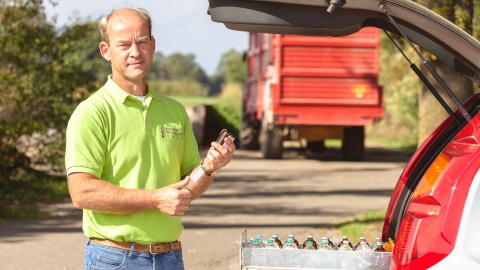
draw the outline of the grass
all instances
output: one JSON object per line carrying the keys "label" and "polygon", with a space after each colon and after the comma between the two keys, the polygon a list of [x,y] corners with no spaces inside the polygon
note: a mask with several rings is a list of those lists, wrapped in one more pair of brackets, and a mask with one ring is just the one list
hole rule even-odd
{"label": "grass", "polygon": [[348,220],[335,226],[339,229],[341,236],[345,235],[350,237],[351,241],[356,240],[363,236],[372,243],[376,237],[381,237],[383,222],[386,214],[386,210],[377,210],[364,213],[354,217],[350,220]]}
{"label": "grass", "polygon": [[330,148],[341,148],[342,144],[342,141],[341,140],[329,139],[331,140],[326,140],[325,143],[325,147]]}

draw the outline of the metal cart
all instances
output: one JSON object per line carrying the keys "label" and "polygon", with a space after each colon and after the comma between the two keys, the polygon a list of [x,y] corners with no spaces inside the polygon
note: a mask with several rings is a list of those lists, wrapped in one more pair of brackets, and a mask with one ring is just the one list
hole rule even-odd
{"label": "metal cart", "polygon": [[293,250],[254,248],[246,247],[248,241],[246,228],[240,236],[239,247],[239,257],[241,270],[303,270],[326,269],[361,269],[384,270],[389,270],[391,264],[392,252],[363,252],[341,251],[301,250],[303,249]]}

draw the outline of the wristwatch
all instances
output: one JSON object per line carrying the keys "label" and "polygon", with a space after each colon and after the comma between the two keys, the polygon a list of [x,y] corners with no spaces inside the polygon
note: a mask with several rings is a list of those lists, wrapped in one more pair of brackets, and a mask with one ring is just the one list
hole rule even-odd
{"label": "wristwatch", "polygon": [[207,170],[202,166],[204,165],[200,165],[200,170],[202,170],[207,176],[211,176],[215,175],[217,171],[209,172],[211,173],[207,172]]}

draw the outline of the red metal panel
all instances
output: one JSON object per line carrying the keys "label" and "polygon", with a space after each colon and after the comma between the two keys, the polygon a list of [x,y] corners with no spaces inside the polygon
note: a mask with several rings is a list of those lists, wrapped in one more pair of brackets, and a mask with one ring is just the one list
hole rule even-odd
{"label": "red metal panel", "polygon": [[382,108],[380,107],[339,106],[332,105],[328,106],[307,106],[298,105],[294,106],[283,106],[280,108],[273,108],[276,113],[275,122],[277,124],[294,125],[320,125],[343,126],[356,126],[371,125],[373,124],[382,118]]}
{"label": "red metal panel", "polygon": [[356,34],[344,37],[333,38],[327,37],[282,36],[282,58],[279,64],[280,84],[281,92],[277,103],[283,104],[287,103],[336,104],[367,105],[380,106],[381,102],[379,99],[377,78],[379,66],[377,56],[379,52],[379,32],[375,29],[366,29]]}
{"label": "red metal panel", "polygon": [[325,104],[335,104],[340,105],[344,104],[359,105],[365,105],[380,106],[381,102],[377,84],[376,83],[376,78],[350,78],[320,77],[283,77],[282,82],[283,88],[280,99],[282,103]]}
{"label": "red metal panel", "polygon": [[355,34],[344,37],[324,37],[275,35],[254,33],[250,33],[250,47],[247,53],[248,75],[246,94],[248,98],[246,106],[247,112],[256,112],[258,117],[262,117],[264,93],[267,79],[270,83],[273,100],[273,111],[279,121],[286,123],[297,124],[361,125],[370,124],[382,117],[382,101],[381,88],[378,84],[380,37],[379,30],[374,28],[366,28]]}

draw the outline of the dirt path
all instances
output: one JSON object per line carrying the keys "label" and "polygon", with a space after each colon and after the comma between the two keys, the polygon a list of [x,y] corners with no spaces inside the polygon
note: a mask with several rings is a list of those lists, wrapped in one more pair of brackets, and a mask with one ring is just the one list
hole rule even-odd
{"label": "dirt path", "polygon": [[[239,269],[238,250],[234,244],[243,230],[248,227],[248,236],[262,235],[266,238],[277,232],[283,240],[290,232],[302,239],[309,233],[319,233],[330,225],[340,220],[366,211],[386,208],[393,188],[408,159],[408,155],[368,148],[365,162],[345,162],[338,160],[339,153],[332,151],[315,158],[308,158],[301,153],[294,151],[287,152],[283,160],[262,160],[258,152],[237,151],[234,161],[226,168],[217,174],[214,185],[203,197],[193,203],[187,215],[184,219],[185,230],[181,238],[184,249],[184,260],[187,270],[218,270]],[[82,269],[85,238],[81,231],[81,211],[73,208],[69,203],[50,206],[55,216],[47,219],[11,222],[0,225],[0,268],[12,270],[20,269],[61,270]],[[334,235],[333,239],[341,237]]]}

